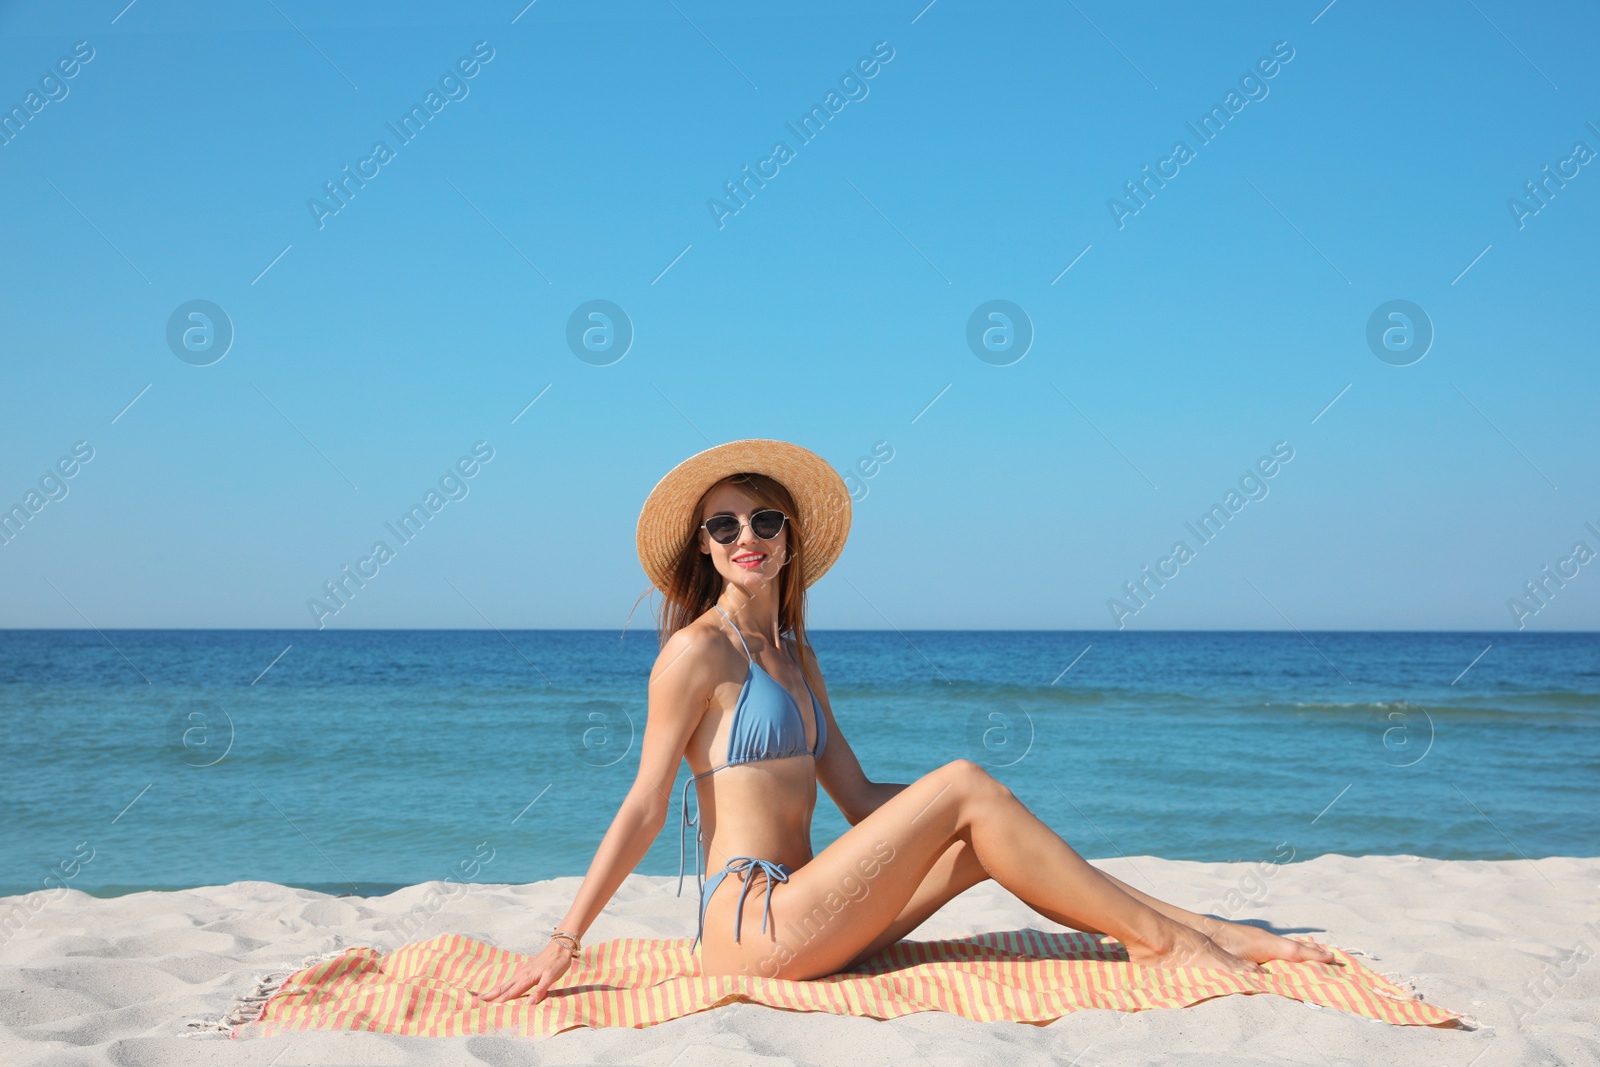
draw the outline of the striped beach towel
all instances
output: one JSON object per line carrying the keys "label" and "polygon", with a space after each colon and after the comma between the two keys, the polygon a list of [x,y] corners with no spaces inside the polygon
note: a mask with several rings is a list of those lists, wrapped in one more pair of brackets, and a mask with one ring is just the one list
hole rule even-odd
{"label": "striped beach towel", "polygon": [[617,939],[587,947],[543,1002],[484,1003],[472,994],[510,976],[521,956],[461,935],[443,935],[381,955],[371,948],[357,947],[295,972],[267,997],[257,1016],[233,1028],[232,1037],[253,1037],[315,1029],[442,1037],[506,1031],[539,1038],[579,1027],[644,1027],[733,1003],[757,1003],[781,1009],[889,1019],[917,1012],[940,1011],[975,1020],[1044,1024],[1086,1007],[1130,1011],[1183,1007],[1228,994],[1274,994],[1399,1025],[1452,1026],[1461,1015],[1424,1002],[1335,948],[1338,964],[1271,962],[1263,973],[1235,973],[1197,967],[1159,968],[1130,963],[1120,943],[1094,935],[1020,930],[930,942],[901,941],[868,960],[859,971],[803,982],[743,976],[700,977],[689,939]]}

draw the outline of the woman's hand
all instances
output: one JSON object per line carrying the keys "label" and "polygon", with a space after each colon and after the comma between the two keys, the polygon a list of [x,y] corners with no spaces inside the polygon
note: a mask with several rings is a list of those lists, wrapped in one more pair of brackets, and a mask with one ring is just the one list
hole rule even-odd
{"label": "woman's hand", "polygon": [[520,962],[509,979],[478,995],[485,1001],[500,1003],[529,994],[530,1002],[536,1004],[544,999],[552,985],[567,971],[573,960],[570,948],[560,940],[553,939],[542,951],[531,959]]}

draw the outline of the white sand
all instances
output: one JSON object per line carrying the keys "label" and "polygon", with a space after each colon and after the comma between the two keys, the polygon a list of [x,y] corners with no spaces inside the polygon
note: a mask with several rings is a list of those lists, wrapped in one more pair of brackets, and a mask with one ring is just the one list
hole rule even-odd
{"label": "white sand", "polygon": [[[1444,862],[1411,857],[1326,857],[1285,865],[1205,864],[1144,857],[1096,862],[1131,883],[1187,907],[1261,920],[1364,954],[1371,969],[1409,981],[1426,1000],[1469,1015],[1477,1030],[1393,1026],[1272,996],[1228,997],[1183,1010],[1078,1012],[1046,1027],[975,1022],[931,1012],[888,1022],[734,1005],[646,1029],[579,1030],[542,1040],[496,1037],[429,1039],[319,1032],[252,1040],[182,1036],[188,1019],[218,1015],[263,972],[298,966],[306,956],[357,944],[384,948],[452,931],[511,948],[536,947],[567,905],[576,877],[522,886],[424,884],[380,898],[339,898],[257,882],[101,900],[73,890],[47,902],[0,949],[0,1064],[28,1064],[553,1064],[601,1062],[663,1067],[697,1064],[1080,1064],[1405,1064],[1492,1067],[1514,1064],[1600,1064],[1600,859],[1547,859],[1531,862]],[[632,876],[586,938],[687,936],[694,929],[694,898],[674,896],[676,878]],[[915,933],[921,939],[1023,927],[1058,930],[990,882],[965,894]],[[384,923],[422,905],[420,928],[401,937]],[[0,899],[0,917],[26,898]]]}

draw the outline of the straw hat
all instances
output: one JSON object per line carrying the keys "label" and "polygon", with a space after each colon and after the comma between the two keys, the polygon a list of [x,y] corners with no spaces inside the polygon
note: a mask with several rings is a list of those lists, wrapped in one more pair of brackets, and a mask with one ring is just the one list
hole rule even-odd
{"label": "straw hat", "polygon": [[782,483],[795,500],[798,514],[790,517],[801,532],[804,544],[803,581],[808,588],[830,568],[843,550],[851,520],[851,498],[841,476],[825,461],[807,449],[786,442],[764,439],[746,439],[719,445],[696,454],[677,465],[656,484],[643,505],[637,528],[637,549],[643,568],[655,587],[665,592],[673,565],[693,528],[694,509],[709,486],[730,475],[745,472],[765,474]]}

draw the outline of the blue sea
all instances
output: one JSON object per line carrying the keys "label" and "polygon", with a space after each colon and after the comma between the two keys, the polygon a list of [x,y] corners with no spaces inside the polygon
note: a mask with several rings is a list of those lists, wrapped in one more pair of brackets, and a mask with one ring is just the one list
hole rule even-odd
{"label": "blue sea", "polygon": [[[648,631],[48,631],[0,631],[0,896],[65,885],[101,895],[256,879],[366,896],[434,878],[516,883],[583,872],[635,773],[656,640]],[[1495,860],[1600,854],[1600,634],[821,631],[812,634],[840,726],[872,779],[904,782],[958,757],[979,761],[1088,858],[1147,854],[1204,861],[1303,859],[1330,852]],[[639,872],[677,872],[677,805]],[[824,794],[813,827],[819,852],[847,826]]]}

